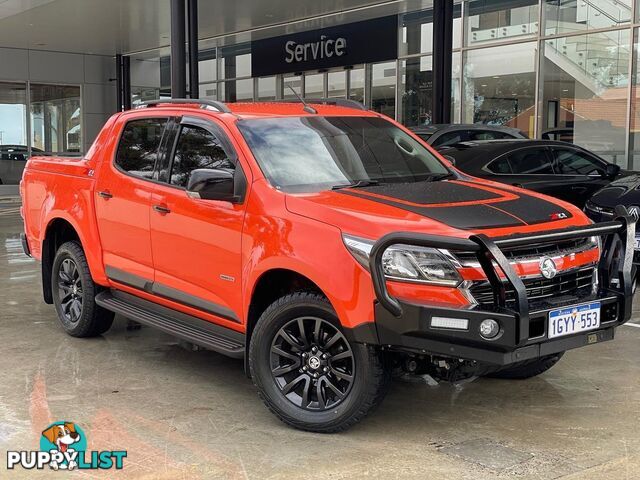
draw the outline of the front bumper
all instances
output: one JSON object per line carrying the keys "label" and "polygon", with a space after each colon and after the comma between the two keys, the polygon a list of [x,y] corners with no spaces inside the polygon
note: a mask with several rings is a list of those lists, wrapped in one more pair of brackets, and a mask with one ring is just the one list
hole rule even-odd
{"label": "front bumper", "polygon": [[[387,348],[401,351],[466,359],[494,365],[506,365],[613,339],[615,328],[629,320],[632,306],[632,279],[635,274],[633,259],[635,235],[635,219],[628,215],[625,207],[617,207],[615,221],[539,234],[491,239],[483,235],[473,235],[466,239],[454,239],[436,236],[408,233],[393,233],[381,238],[373,247],[370,258],[370,267],[377,299],[375,310],[376,341]],[[382,255],[387,248],[395,244],[410,244],[451,250],[474,251],[493,289],[494,307],[451,308],[411,303],[394,298],[388,292],[382,264]],[[504,255],[501,248],[595,236],[602,236],[602,249],[597,271],[599,287],[595,293],[591,288],[533,304],[527,298],[525,286]],[[557,338],[548,339],[548,311],[569,306],[595,302],[601,303],[601,326],[597,329]],[[434,317],[466,319],[469,325],[464,331],[431,327]],[[495,339],[487,340],[480,335],[479,326],[482,321],[489,318],[497,320],[501,327],[501,332]],[[506,302],[506,288],[515,291],[515,302]]]}

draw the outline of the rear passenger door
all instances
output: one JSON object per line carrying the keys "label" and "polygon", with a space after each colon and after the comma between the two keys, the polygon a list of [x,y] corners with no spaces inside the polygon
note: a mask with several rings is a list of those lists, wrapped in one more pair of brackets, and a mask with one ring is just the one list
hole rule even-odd
{"label": "rear passenger door", "polygon": [[176,307],[214,322],[229,326],[238,323],[242,313],[241,293],[241,234],[245,208],[243,203],[197,199],[187,196],[186,189],[190,173],[195,169],[225,169],[233,172],[238,182],[247,182],[243,170],[238,161],[235,148],[222,126],[207,118],[185,117],[178,126],[174,144],[166,170],[162,167],[160,177],[161,183],[157,184],[153,196],[151,216],[151,241],[155,273],[154,292],[176,303]]}
{"label": "rear passenger door", "polygon": [[144,288],[146,284],[153,281],[153,263],[151,253],[150,230],[149,220],[152,194],[155,187],[154,175],[166,127],[169,123],[169,118],[131,118],[124,126],[120,125],[119,142],[112,158],[107,158],[97,174],[95,194],[96,219],[103,251],[103,258],[107,275],[111,280],[138,288]]}

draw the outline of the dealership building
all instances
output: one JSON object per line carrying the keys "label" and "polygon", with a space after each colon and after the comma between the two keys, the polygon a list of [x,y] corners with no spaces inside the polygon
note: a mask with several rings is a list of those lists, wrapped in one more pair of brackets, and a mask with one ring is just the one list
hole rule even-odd
{"label": "dealership building", "polygon": [[189,96],[227,101],[263,101],[294,98],[293,90],[307,97],[340,97],[354,99],[409,126],[446,122],[503,125],[519,128],[532,138],[569,138],[626,168],[640,169],[640,118],[638,114],[638,29],[640,25],[640,0],[540,0],[400,1],[332,0],[309,2],[282,0],[112,0],[6,0],[0,3],[0,177],[4,184],[15,184],[29,154],[81,154],[86,151],[108,117],[119,109],[162,97]]}

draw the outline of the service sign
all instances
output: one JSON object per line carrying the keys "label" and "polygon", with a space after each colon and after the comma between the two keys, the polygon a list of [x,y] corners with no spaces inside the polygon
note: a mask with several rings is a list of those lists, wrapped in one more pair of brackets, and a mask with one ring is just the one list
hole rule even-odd
{"label": "service sign", "polygon": [[390,16],[376,19],[265,39],[252,42],[252,76],[256,77],[311,70],[316,70],[396,59],[398,51],[397,16]]}

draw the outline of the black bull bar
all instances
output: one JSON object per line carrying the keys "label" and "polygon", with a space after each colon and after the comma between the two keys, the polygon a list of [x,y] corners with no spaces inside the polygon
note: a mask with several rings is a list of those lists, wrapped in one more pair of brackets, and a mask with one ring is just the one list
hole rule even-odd
{"label": "black bull bar", "polygon": [[[392,245],[402,244],[475,253],[482,269],[492,288],[496,310],[508,313],[516,319],[516,346],[524,345],[528,339],[530,306],[525,285],[516,273],[501,249],[523,246],[539,243],[546,243],[598,236],[602,238],[602,248],[597,270],[599,289],[599,296],[617,296],[620,307],[621,324],[626,322],[631,316],[635,268],[633,261],[635,242],[635,227],[636,221],[623,206],[616,206],[614,221],[540,233],[517,235],[492,239],[483,234],[471,235],[467,238],[456,238],[407,232],[394,232],[381,237],[373,246],[369,261],[376,298],[380,305],[395,317],[402,318],[404,308],[409,307],[389,294],[382,263],[383,253]],[[509,287],[514,291],[515,301],[512,307],[508,308],[506,291]],[[501,279],[499,271],[504,275],[505,280]]]}

